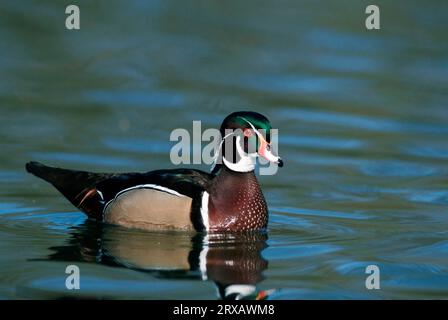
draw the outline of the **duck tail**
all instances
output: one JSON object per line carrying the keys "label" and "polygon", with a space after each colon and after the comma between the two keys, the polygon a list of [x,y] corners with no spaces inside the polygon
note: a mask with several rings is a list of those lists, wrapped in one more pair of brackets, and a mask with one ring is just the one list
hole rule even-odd
{"label": "duck tail", "polygon": [[[97,205],[88,204],[85,200],[92,195],[97,183],[111,176],[111,174],[92,173],[84,171],[72,170],[53,167],[45,165],[41,163],[33,161],[26,163],[26,170],[30,173],[50,183],[69,200],[72,204],[85,212],[90,216],[97,216],[98,210]],[[92,201],[96,199],[88,199]]]}
{"label": "duck tail", "polygon": [[47,166],[43,164],[38,162],[33,161],[26,164],[26,171],[54,185],[58,189],[64,188],[70,184],[74,185],[74,181],[70,181],[70,178],[74,178],[75,175],[81,173],[80,171],[71,170]]}
{"label": "duck tail", "polygon": [[26,163],[26,171],[34,175],[51,183],[52,181],[50,172],[54,170],[51,169],[55,169],[57,168],[52,168],[42,164],[43,163],[41,163],[33,161]]}

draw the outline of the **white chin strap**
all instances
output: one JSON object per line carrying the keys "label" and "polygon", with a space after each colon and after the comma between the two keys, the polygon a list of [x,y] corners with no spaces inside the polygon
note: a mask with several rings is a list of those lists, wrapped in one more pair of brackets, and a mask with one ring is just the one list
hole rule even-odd
{"label": "white chin strap", "polygon": [[[234,163],[225,159],[224,154],[222,157],[223,164],[228,168],[233,171],[238,172],[249,172],[255,169],[257,153],[248,154],[244,152],[245,151],[241,148],[240,141],[241,137],[237,136],[236,144],[237,148],[237,151],[241,160],[236,163]],[[221,149],[223,143],[225,139],[234,134],[235,133],[230,133],[223,138],[220,144],[213,163],[211,170],[213,170],[216,165]]]}
{"label": "white chin strap", "polygon": [[254,170],[255,169],[256,161],[257,154],[255,153],[250,154],[246,154],[242,148],[241,149],[240,141],[241,137],[237,135],[236,140],[237,151],[240,157],[240,160],[236,163],[231,162],[227,160],[226,160],[224,156],[222,158],[224,165],[230,169],[230,170],[238,172],[249,172]]}

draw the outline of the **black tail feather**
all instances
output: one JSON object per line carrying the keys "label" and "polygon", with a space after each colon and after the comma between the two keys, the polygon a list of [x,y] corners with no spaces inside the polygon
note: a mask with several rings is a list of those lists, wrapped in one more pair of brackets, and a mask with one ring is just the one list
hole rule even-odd
{"label": "black tail feather", "polygon": [[31,173],[36,176],[45,180],[51,183],[53,183],[54,170],[55,171],[59,171],[64,169],[60,169],[51,167],[44,165],[41,163],[33,161],[30,162],[26,163],[26,168],[27,172]]}
{"label": "black tail feather", "polygon": [[58,190],[74,205],[79,208],[81,200],[82,200],[84,195],[91,189],[95,187],[98,183],[113,176],[113,174],[98,173],[94,173],[83,171],[65,169],[47,166],[35,161],[26,163],[26,170],[36,176],[50,183]]}

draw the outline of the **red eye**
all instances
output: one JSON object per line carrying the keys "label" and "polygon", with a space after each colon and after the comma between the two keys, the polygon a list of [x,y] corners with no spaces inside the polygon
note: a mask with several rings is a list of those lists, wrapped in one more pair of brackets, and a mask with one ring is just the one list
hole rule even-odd
{"label": "red eye", "polygon": [[244,132],[244,136],[249,138],[250,137],[254,134],[253,133],[251,129],[244,129],[243,134]]}

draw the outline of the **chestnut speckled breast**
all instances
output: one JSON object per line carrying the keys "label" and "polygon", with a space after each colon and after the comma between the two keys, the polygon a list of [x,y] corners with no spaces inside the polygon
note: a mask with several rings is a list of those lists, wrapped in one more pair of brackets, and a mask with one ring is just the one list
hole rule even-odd
{"label": "chestnut speckled breast", "polygon": [[243,173],[236,173],[224,167],[222,174],[213,181],[210,192],[212,196],[208,207],[209,211],[210,231],[237,231],[263,229],[266,228],[268,221],[268,210],[267,205],[257,180],[253,172]]}

